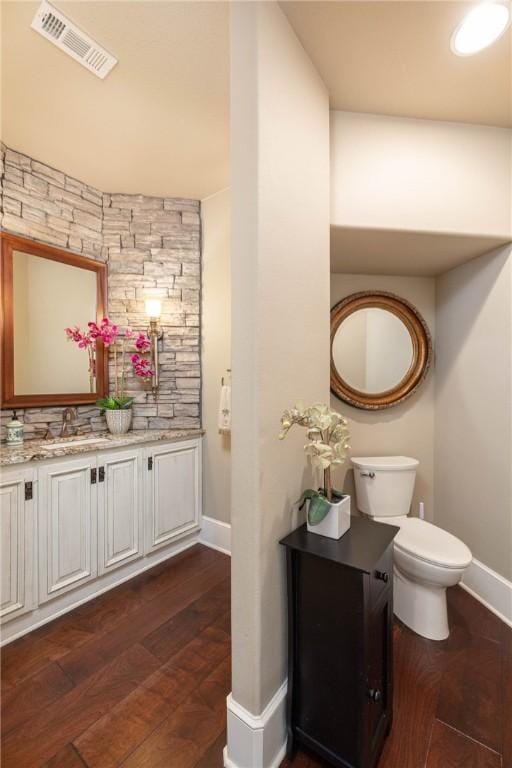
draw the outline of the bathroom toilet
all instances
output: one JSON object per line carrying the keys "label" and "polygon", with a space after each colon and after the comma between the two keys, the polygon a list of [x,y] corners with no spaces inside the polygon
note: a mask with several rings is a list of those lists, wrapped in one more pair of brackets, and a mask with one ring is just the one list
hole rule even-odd
{"label": "bathroom toilet", "polygon": [[443,640],[449,636],[446,596],[446,588],[458,583],[472,560],[472,555],[468,547],[456,537],[427,521],[409,516],[417,468],[419,463],[416,459],[401,456],[352,458],[354,469],[357,509],[366,516],[378,522],[394,525],[401,528],[394,541],[394,612],[401,621],[418,634],[431,640]]}

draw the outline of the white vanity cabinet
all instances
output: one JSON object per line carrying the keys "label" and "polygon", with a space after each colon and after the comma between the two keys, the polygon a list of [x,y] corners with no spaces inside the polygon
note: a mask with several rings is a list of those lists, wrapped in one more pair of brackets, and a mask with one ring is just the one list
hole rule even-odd
{"label": "white vanity cabinet", "polygon": [[146,497],[149,508],[146,542],[146,553],[165,546],[177,536],[198,527],[201,507],[200,456],[201,445],[199,441],[189,441],[166,446],[157,446],[148,453],[148,492]]}
{"label": "white vanity cabinet", "polygon": [[34,604],[34,582],[35,526],[36,508],[34,498],[34,472],[25,468],[14,467],[5,469],[0,480],[0,526],[1,548],[1,595],[0,616],[3,621],[13,619],[31,610]]}
{"label": "white vanity cabinet", "polygon": [[56,458],[43,459],[2,469],[0,486],[2,553],[2,601],[1,610],[3,643],[21,635],[162,561],[198,540],[201,520],[201,437],[187,439],[150,441]]}
{"label": "white vanity cabinet", "polygon": [[42,603],[94,579],[97,575],[97,497],[96,488],[97,460],[95,454],[85,454],[80,459],[72,458],[54,461],[47,465],[39,467],[38,478],[39,564],[39,602]]}

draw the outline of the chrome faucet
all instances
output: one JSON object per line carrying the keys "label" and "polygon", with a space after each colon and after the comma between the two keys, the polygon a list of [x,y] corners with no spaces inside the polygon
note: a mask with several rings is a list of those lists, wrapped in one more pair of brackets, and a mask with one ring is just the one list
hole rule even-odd
{"label": "chrome faucet", "polygon": [[68,407],[63,410],[62,417],[63,421],[60,433],[61,437],[71,436],[73,434],[71,430],[72,426],[72,421],[75,421],[77,418],[77,412],[75,408],[71,407]]}

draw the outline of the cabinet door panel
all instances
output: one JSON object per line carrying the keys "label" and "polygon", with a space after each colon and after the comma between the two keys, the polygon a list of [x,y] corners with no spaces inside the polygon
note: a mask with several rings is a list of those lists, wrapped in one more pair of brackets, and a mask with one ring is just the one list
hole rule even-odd
{"label": "cabinet door panel", "polygon": [[1,574],[2,578],[1,593],[1,611],[4,616],[22,607],[24,600],[24,512],[21,494],[23,485],[19,482],[3,485],[0,489],[1,521],[1,527],[0,532],[2,544],[1,546],[2,560]]}
{"label": "cabinet door panel", "polygon": [[33,608],[32,582],[33,570],[33,546],[34,522],[33,501],[25,501],[25,481],[33,478],[22,472],[13,474],[10,478],[5,472],[0,487],[0,527],[1,549],[1,598],[0,615],[4,621],[15,617]]}
{"label": "cabinet door panel", "polygon": [[381,745],[384,734],[390,727],[392,716],[392,585],[382,593],[378,601],[369,607],[367,628],[368,666],[367,686],[368,694],[366,721],[367,726],[365,743],[368,751],[368,764],[372,764],[376,753]]}
{"label": "cabinet door panel", "polygon": [[199,526],[200,487],[199,482],[199,449],[197,444],[179,444],[165,449],[159,449],[151,452],[153,460],[153,469],[148,473],[151,486],[149,532],[147,550],[151,550],[167,544],[177,536]]}
{"label": "cabinet door panel", "polygon": [[305,553],[298,556],[295,551],[292,556],[296,558],[294,593],[295,626],[293,638],[297,668],[293,673],[292,700],[295,725],[305,737],[324,745],[332,754],[343,755],[347,765],[358,766],[358,743],[360,739],[360,704],[358,692],[363,661],[363,647],[360,641],[362,631],[363,619],[360,609],[362,596],[362,580],[359,572],[341,567],[335,562]]}
{"label": "cabinet door panel", "polygon": [[99,565],[101,573],[111,570],[143,555],[143,533],[141,467],[141,451],[127,451],[122,453],[100,454],[99,462],[104,471],[104,481],[98,484],[100,509],[99,554]]}
{"label": "cabinet door panel", "polygon": [[96,486],[91,484],[91,469],[96,468],[96,458],[92,460],[60,462],[40,469],[40,600],[43,602],[89,581],[97,575],[96,514],[97,503]]}

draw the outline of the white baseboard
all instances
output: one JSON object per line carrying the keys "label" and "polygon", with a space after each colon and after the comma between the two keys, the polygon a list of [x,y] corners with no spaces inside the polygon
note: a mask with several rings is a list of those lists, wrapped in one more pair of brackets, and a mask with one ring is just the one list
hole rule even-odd
{"label": "white baseboard", "polygon": [[512,627],[512,583],[482,563],[474,559],[465,574],[461,583],[462,587],[508,625]]}
{"label": "white baseboard", "polygon": [[217,520],[203,515],[201,525],[200,542],[205,545],[231,556],[231,528],[230,524],[223,522]]}
{"label": "white baseboard", "polygon": [[227,700],[227,737],[228,743],[224,750],[224,768],[278,768],[285,756],[286,750],[286,702],[287,682],[285,681],[276,692],[261,714],[257,716],[253,715],[235,701],[230,693]]}

